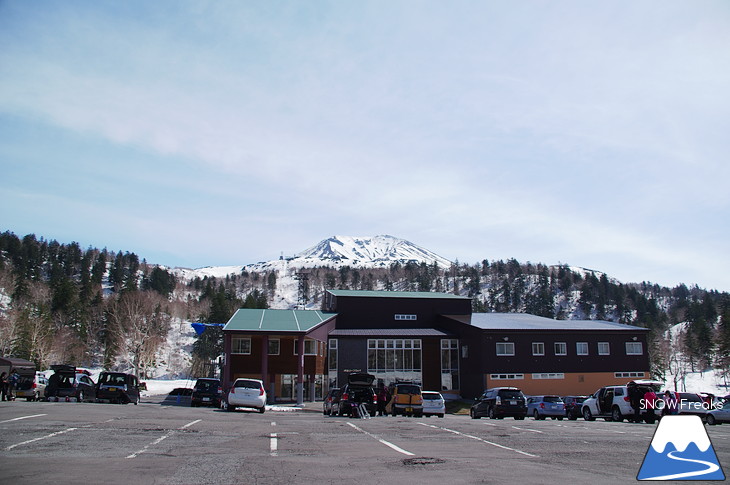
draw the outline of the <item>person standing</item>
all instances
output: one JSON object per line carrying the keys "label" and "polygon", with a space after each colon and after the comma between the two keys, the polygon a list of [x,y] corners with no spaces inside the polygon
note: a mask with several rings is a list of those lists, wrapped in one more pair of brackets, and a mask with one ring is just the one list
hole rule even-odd
{"label": "person standing", "polygon": [[9,383],[8,380],[8,376],[6,372],[2,372],[2,374],[0,374],[0,388],[1,400],[3,401],[10,400],[8,397],[8,387]]}

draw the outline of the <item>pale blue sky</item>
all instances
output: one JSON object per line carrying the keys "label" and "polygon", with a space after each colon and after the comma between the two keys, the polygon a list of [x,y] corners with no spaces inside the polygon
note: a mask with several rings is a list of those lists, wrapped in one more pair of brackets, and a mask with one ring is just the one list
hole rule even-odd
{"label": "pale blue sky", "polygon": [[682,282],[729,291],[730,179],[730,4],[726,1],[582,1],[328,2],[0,1],[0,230],[134,252],[153,263],[193,267],[250,263],[296,253],[331,235],[394,234],[460,263],[507,258],[550,264],[565,263],[604,271],[626,283],[645,280],[671,286]]}

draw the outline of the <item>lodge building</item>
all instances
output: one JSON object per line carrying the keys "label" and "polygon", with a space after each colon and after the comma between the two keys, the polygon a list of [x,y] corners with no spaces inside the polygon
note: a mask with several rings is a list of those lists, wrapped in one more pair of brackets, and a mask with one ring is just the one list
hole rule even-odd
{"label": "lodge building", "polygon": [[527,314],[473,313],[470,298],[445,293],[335,290],[326,290],[321,310],[283,310],[239,309],[223,328],[225,356],[223,370],[224,387],[239,377],[259,378],[265,382],[271,402],[321,399],[329,388],[344,385],[350,372],[367,372],[376,376],[378,384],[387,385],[399,381],[411,381],[421,384],[424,390],[438,390],[453,397],[473,398],[489,387],[518,386],[527,394],[589,394],[604,385],[623,384],[633,379],[649,378],[649,359],[647,351],[647,329],[605,321],[556,320]]}

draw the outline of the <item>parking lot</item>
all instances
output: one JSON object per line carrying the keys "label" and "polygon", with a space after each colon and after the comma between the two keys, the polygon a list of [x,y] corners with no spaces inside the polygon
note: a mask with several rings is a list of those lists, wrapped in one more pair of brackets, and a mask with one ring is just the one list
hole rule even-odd
{"label": "parking lot", "polygon": [[[544,420],[472,420],[466,415],[448,415],[444,418],[376,417],[368,420],[323,416],[315,403],[306,411],[280,408],[261,414],[244,410],[228,413],[217,409],[180,406],[161,402],[142,402],[139,406],[83,403],[33,403],[18,401],[0,405],[0,465],[3,483],[153,483],[157,484],[308,483],[372,482],[409,483],[546,483],[569,480],[574,483],[617,483],[634,482],[656,425],[626,423]],[[721,465],[730,464],[730,425],[706,427]]]}

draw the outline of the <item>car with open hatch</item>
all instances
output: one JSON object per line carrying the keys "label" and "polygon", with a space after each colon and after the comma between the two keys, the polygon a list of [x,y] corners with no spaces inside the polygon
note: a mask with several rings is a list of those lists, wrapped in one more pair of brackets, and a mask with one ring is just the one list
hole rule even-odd
{"label": "car with open hatch", "polygon": [[323,415],[333,415],[333,403],[338,400],[342,390],[336,387],[334,388],[330,388],[327,394],[323,400]]}
{"label": "car with open hatch", "polygon": [[524,419],[527,414],[526,397],[518,387],[497,387],[485,390],[483,394],[476,399],[470,410],[470,418],[477,419],[487,416],[491,419],[500,419],[506,417],[512,417],[518,420]]}
{"label": "car with open hatch", "polygon": [[347,375],[348,382],[341,389],[339,395],[333,398],[332,409],[332,413],[340,416],[361,417],[363,411],[371,416],[375,416],[377,412],[377,405],[378,399],[377,394],[373,387],[375,376],[371,374],[359,372],[354,372]]}
{"label": "car with open hatch", "polygon": [[[581,406],[581,413],[586,421],[591,421],[597,418],[603,418],[607,421],[613,421],[620,422],[624,419],[635,421],[636,406],[639,407],[639,420],[643,420],[648,423],[654,423],[657,418],[654,410],[640,404],[648,392],[656,393],[661,387],[662,383],[651,381],[633,381],[626,385],[619,385],[605,386],[599,389],[586,399]],[[636,396],[632,406],[632,392]]]}
{"label": "car with open hatch", "polygon": [[390,403],[386,406],[386,410],[390,409],[392,415],[395,416],[399,414],[406,416],[422,417],[423,413],[423,398],[421,388],[419,385],[409,382],[401,382],[391,385],[389,390],[391,397]]}
{"label": "car with open hatch", "polygon": [[262,380],[249,378],[237,378],[229,390],[222,404],[223,408],[228,411],[234,411],[238,408],[252,408],[258,410],[259,413],[264,413],[267,398],[267,394]]}
{"label": "car with open hatch", "polygon": [[50,401],[69,400],[74,399],[78,402],[88,401],[93,403],[96,398],[96,385],[89,375],[88,371],[77,370],[76,366],[57,364],[59,365],[52,365],[53,374],[48,378],[48,382],[44,391],[44,398]]}

